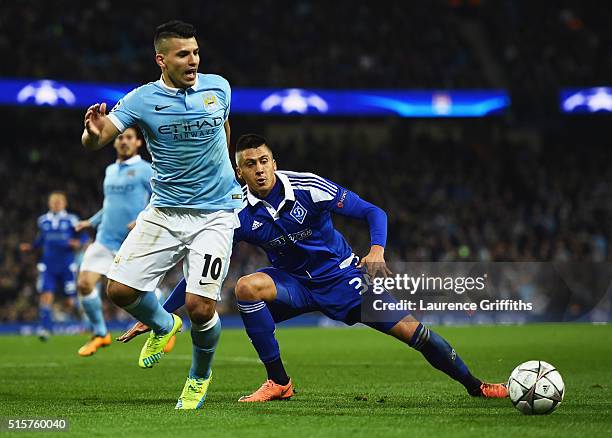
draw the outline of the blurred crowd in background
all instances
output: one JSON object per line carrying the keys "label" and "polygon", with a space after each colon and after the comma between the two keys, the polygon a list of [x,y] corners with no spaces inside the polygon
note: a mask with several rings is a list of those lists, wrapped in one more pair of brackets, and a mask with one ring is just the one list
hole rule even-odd
{"label": "blurred crowd in background", "polygon": [[[176,17],[194,23],[199,30],[203,71],[222,73],[235,86],[282,87],[399,88],[504,88],[533,99],[533,105],[544,92],[556,92],[557,87],[605,83],[612,75],[612,38],[602,1],[578,2],[574,1],[536,2],[525,0],[439,0],[406,3],[400,0],[363,1],[336,0],[332,7],[324,0],[302,0],[287,2],[272,0],[223,2],[180,0],[152,4],[144,0],[125,2],[106,0],[76,5],[68,0],[48,1],[23,0],[1,8],[0,14],[0,54],[13,62],[0,64],[1,76],[143,83],[159,75],[153,60],[152,36],[156,25]],[[11,36],[18,36],[18,52]]]}
{"label": "blurred crowd in background", "polygon": [[[232,129],[236,136],[258,125],[273,149],[280,169],[314,172],[342,185],[384,209],[388,213],[389,232],[386,256],[389,261],[525,261],[594,262],[610,261],[612,171],[607,164],[607,143],[596,140],[597,134],[583,139],[571,133],[584,130],[565,127],[546,135],[536,131],[519,134],[501,120],[450,122],[381,121],[310,126],[298,120],[270,123],[265,117],[246,125],[237,117]],[[0,320],[35,318],[36,254],[20,254],[18,242],[32,241],[36,233],[36,218],[46,210],[46,197],[51,190],[62,189],[68,193],[69,209],[85,219],[98,210],[102,201],[101,185],[105,167],[115,159],[112,147],[96,153],[86,152],[78,143],[80,113],[48,110],[20,110],[31,117],[5,114],[18,125],[12,143],[0,165],[0,184],[6,188],[0,211],[0,301],[18,304],[1,307]],[[232,293],[235,280],[268,264],[261,251],[242,244],[235,249],[229,276],[224,286],[224,310],[233,311]],[[369,248],[368,224],[336,215],[335,222],[359,255],[364,256]],[[26,131],[31,120],[38,120],[48,134],[43,140],[35,133]],[[179,269],[164,282],[163,289],[168,290],[181,278]]]}
{"label": "blurred crowd in background", "polygon": [[[0,55],[11,62],[0,63],[0,76],[142,83],[157,79],[160,71],[153,61],[152,35],[157,24],[178,17],[198,26],[202,56],[200,71],[224,74],[233,86],[347,88],[503,88],[511,90],[512,113],[504,118],[472,122],[354,121],[330,121],[324,130],[313,129],[307,122],[261,119],[233,120],[235,137],[249,130],[267,135],[282,169],[315,172],[348,188],[386,210],[389,220],[387,259],[411,261],[610,261],[612,171],[607,163],[607,137],[566,126],[555,117],[530,119],[530,115],[555,106],[546,99],[554,99],[559,87],[606,84],[612,77],[612,34],[597,2],[531,2],[524,0],[440,0],[410,3],[385,0],[361,2],[323,0],[235,2],[179,0],[155,4],[142,0],[123,2],[104,0],[76,5],[72,2],[23,0],[0,9]],[[79,145],[83,114],[65,110],[1,109],[0,114],[11,129],[3,134],[0,180],[3,192],[0,208],[0,321],[36,320],[36,254],[19,254],[18,244],[35,239],[37,217],[46,211],[46,197],[51,190],[60,189],[68,192],[69,210],[86,219],[101,207],[103,168],[115,159],[112,149],[88,154]],[[237,278],[267,264],[263,253],[241,244],[233,256],[232,268],[225,284],[223,310],[232,311],[231,291]],[[339,217],[337,225],[361,256],[367,252],[369,241],[367,225]],[[178,269],[163,283],[166,290],[178,280]],[[106,311],[118,317],[122,314],[109,305]]]}

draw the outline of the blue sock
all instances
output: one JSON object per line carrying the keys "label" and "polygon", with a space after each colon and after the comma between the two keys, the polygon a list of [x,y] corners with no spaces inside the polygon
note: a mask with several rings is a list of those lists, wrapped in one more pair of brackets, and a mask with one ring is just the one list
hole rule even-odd
{"label": "blue sock", "polygon": [[237,303],[246,332],[258,354],[260,359],[263,363],[272,362],[280,357],[280,349],[274,334],[275,330],[275,324],[271,314],[265,302],[261,301],[242,301],[238,300]]}
{"label": "blue sock", "polygon": [[473,376],[466,365],[452,347],[440,336],[421,324],[419,324],[409,344],[413,348],[420,351],[425,358],[431,365],[459,382],[466,388],[469,393],[479,393],[482,382]]}
{"label": "blue sock", "polygon": [[91,330],[94,336],[105,336],[107,333],[107,328],[104,319],[102,309],[102,302],[96,287],[94,290],[88,295],[81,297],[80,301],[84,311],[88,318],[91,326]]}
{"label": "blue sock", "polygon": [[275,337],[275,323],[268,307],[263,301],[239,301],[237,303],[247,333],[262,362],[266,368],[268,378],[279,384],[284,385],[288,383],[289,379],[280,358],[280,351],[278,343]]}
{"label": "blue sock", "polygon": [[166,334],[170,332],[174,324],[173,316],[162,307],[154,293],[148,292],[141,292],[141,295],[130,305],[123,307],[123,309],[140,321],[147,325],[157,334]]}
{"label": "blue sock", "polygon": [[216,348],[221,334],[221,322],[216,311],[214,317],[208,322],[202,325],[192,324],[191,333],[193,345],[193,350],[192,365],[189,374],[190,378],[209,378],[211,371],[211,366]]}
{"label": "blue sock", "polygon": [[162,307],[169,312],[173,312],[181,307],[185,304],[186,288],[186,280],[182,279],[175,287],[164,303]]}
{"label": "blue sock", "polygon": [[53,319],[52,310],[51,306],[39,305],[39,321],[42,328],[50,332],[52,331],[53,325]]}

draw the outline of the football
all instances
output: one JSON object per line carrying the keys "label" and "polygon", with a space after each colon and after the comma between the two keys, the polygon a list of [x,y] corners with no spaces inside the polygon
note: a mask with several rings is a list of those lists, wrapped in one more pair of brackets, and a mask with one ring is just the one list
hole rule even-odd
{"label": "football", "polygon": [[564,383],[560,374],[553,365],[543,361],[533,360],[523,363],[515,368],[511,374],[508,383],[509,396],[514,406],[521,412],[528,415],[537,414],[548,414],[554,411],[561,403],[563,399],[565,390]]}

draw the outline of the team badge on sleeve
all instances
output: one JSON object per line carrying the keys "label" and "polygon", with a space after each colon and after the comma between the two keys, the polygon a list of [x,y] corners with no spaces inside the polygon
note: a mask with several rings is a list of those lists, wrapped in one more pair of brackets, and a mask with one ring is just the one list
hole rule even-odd
{"label": "team badge on sleeve", "polygon": [[304,221],[307,214],[307,210],[297,201],[295,201],[295,203],[291,211],[290,210],[290,214],[298,223],[303,224]]}
{"label": "team badge on sleeve", "polygon": [[117,110],[121,105],[121,100],[120,100],[118,101],[117,101],[115,105],[113,107],[110,112],[113,112]]}

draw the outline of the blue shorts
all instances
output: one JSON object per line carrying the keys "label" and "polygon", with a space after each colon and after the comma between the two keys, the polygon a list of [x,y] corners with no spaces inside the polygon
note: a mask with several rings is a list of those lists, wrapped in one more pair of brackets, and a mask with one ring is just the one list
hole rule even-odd
{"label": "blue shorts", "polygon": [[[362,302],[372,301],[367,299],[369,292],[363,295],[365,280],[363,273],[356,266],[351,266],[337,270],[337,275],[327,276],[326,281],[318,281],[314,279],[306,280],[295,277],[288,273],[272,267],[264,268],[257,271],[269,275],[275,283],[277,294],[276,300],[266,303],[275,322],[278,323],[305,313],[317,311],[321,312],[333,320],[340,321],[350,325],[361,322],[386,333],[409,312],[395,312],[386,315],[382,318],[371,318],[362,313]],[[388,301],[396,300],[387,292],[376,297]]]}
{"label": "blue shorts", "polygon": [[38,289],[39,293],[48,292],[56,293],[60,288],[65,295],[70,297],[76,295],[76,266],[74,263],[61,270],[55,271],[48,270],[46,264],[40,263],[38,266],[39,273],[38,284]]}

